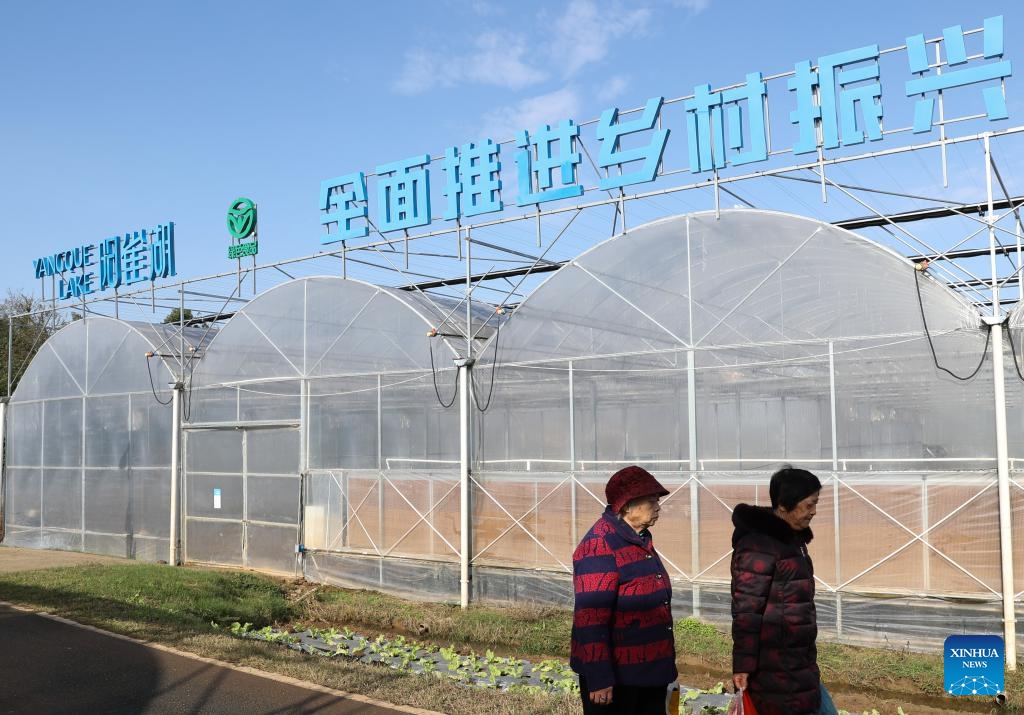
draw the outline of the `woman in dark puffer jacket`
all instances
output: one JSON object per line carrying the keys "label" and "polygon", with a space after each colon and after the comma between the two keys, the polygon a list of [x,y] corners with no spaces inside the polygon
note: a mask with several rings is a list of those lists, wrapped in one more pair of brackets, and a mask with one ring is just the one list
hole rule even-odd
{"label": "woman in dark puffer jacket", "polygon": [[748,689],[759,715],[808,715],[837,712],[821,686],[816,647],[817,625],[816,621],[814,571],[807,547],[813,536],[809,525],[816,512],[821,484],[817,477],[808,471],[786,466],[773,475],[769,488],[771,508],[738,504],[733,513],[732,561],[733,679],[735,687]]}

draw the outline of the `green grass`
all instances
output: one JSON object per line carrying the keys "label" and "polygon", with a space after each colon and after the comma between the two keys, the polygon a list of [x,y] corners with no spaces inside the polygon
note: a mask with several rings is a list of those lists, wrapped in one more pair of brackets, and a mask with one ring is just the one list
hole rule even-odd
{"label": "green grass", "polygon": [[[375,592],[349,590],[301,581],[289,581],[247,572],[131,563],[70,567],[0,574],[0,599],[51,613],[108,630],[230,662],[270,671],[399,704],[408,704],[441,712],[551,714],[579,715],[579,701],[571,697],[536,696],[470,689],[435,679],[411,676],[337,659],[312,658],[277,645],[233,638],[226,627],[235,622],[300,630],[308,626],[350,628],[368,636],[399,633],[441,646],[453,646],[462,652],[492,650],[497,653],[535,660],[545,657],[567,659],[572,612],[566,609],[534,606],[495,607],[476,604],[464,611],[456,605],[407,601]],[[942,656],[820,643],[819,660],[825,681],[835,688],[862,693],[864,684],[905,697],[942,695]],[[687,680],[687,685],[706,688],[730,677],[731,639],[715,627],[690,618],[675,624],[679,661],[699,666],[707,682]],[[1012,704],[1024,701],[1024,675],[1019,671],[1007,673],[1006,691]]]}
{"label": "green grass", "polygon": [[675,637],[677,645],[677,650],[703,663],[719,668],[724,672],[728,672],[731,668],[731,640],[715,627],[693,618],[686,618],[675,622]]}
{"label": "green grass", "polygon": [[319,590],[306,608],[306,617],[323,624],[352,624],[378,631],[399,631],[442,643],[476,644],[498,650],[509,650],[520,656],[545,655],[568,657],[571,618],[565,609],[525,605],[500,608],[474,605],[464,611],[457,605],[407,601],[381,593],[324,588]]}
{"label": "green grass", "polygon": [[146,624],[157,632],[169,629],[208,631],[211,623],[228,624],[237,620],[261,626],[287,621],[294,617],[295,609],[285,598],[287,591],[284,584],[251,573],[177,569],[148,564],[96,565],[21,572],[0,575],[0,599],[47,610],[69,618],[103,626],[123,622]]}

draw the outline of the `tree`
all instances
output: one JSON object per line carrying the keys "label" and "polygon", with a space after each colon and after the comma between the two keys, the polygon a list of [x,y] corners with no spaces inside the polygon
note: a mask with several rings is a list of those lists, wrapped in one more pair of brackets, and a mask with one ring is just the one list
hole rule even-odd
{"label": "tree", "polygon": [[0,395],[8,395],[12,393],[37,352],[48,338],[66,323],[65,319],[47,303],[30,295],[9,291],[6,298],[0,304]]}
{"label": "tree", "polygon": [[193,314],[191,310],[186,307],[182,313],[178,307],[172,309],[162,321],[165,324],[180,324],[183,315],[185,323],[193,319]]}

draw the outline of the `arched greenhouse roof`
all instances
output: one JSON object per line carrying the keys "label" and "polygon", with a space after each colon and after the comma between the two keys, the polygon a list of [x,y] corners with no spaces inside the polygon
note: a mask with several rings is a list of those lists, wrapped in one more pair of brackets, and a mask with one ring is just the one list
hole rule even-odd
{"label": "arched greenhouse roof", "polygon": [[175,326],[124,321],[102,316],[88,316],[67,324],[48,339],[33,358],[12,397],[13,402],[124,393],[166,390],[168,381],[175,379],[174,359],[168,357],[180,350],[180,342],[183,334],[185,350],[191,353],[200,348],[208,331],[189,327],[181,334]]}
{"label": "arched greenhouse roof", "polygon": [[728,210],[673,217],[647,224],[605,241],[558,270],[524,301],[500,332],[500,362],[508,364],[587,357],[730,346],[785,345],[879,336],[922,335],[922,305],[932,337],[980,326],[977,310],[939,281],[915,272],[909,260],[852,232],[813,219],[762,210]]}
{"label": "arched greenhouse roof", "polygon": [[1008,325],[1012,328],[1020,330],[1024,328],[1024,302],[1018,302],[1010,312]]}
{"label": "arched greenhouse roof", "polygon": [[[437,369],[450,368],[457,353],[451,341],[464,340],[465,308],[458,303],[417,293],[379,287],[358,281],[330,276],[295,279],[266,291],[237,312],[214,339],[193,376],[193,387],[227,386],[240,383],[395,372],[432,370],[432,356]],[[489,331],[486,321],[495,317],[493,311],[481,308],[473,311],[474,330]],[[435,329],[440,339],[427,337]]]}

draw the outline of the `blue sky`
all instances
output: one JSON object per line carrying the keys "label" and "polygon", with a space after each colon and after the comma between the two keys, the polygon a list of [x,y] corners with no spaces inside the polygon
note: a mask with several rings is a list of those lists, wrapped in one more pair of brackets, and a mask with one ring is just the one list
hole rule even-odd
{"label": "blue sky", "polygon": [[[446,147],[490,136],[501,142],[516,130],[567,119],[592,120],[608,107],[639,107],[651,96],[681,97],[703,82],[716,86],[742,81],[747,71],[788,72],[797,61],[868,44],[895,48],[913,33],[936,36],[948,25],[980,26],[985,17],[1002,14],[1006,24],[1006,56],[1024,77],[1024,10],[1019,2],[896,2],[818,3],[688,0],[506,2],[475,0],[420,2],[88,2],[7,2],[0,25],[0,86],[2,90],[0,176],[0,289],[39,293],[30,262],[37,256],[171,220],[176,224],[178,278],[190,278],[227,270],[225,212],[232,198],[245,195],[260,205],[260,263],[321,251],[318,200],[320,180],[417,154],[441,155]],[[1024,90],[1008,84],[1012,123],[1024,116]]]}

